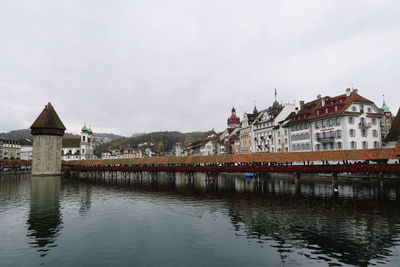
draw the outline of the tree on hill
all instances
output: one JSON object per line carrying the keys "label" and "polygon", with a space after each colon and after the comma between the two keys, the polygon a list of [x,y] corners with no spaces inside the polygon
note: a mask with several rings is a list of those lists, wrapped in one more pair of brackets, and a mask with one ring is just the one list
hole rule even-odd
{"label": "tree on hill", "polygon": [[155,132],[133,137],[127,138],[126,137],[122,138],[103,144],[98,147],[97,152],[100,153],[104,152],[110,149],[121,149],[127,147],[138,148],[138,144],[153,143],[157,152],[167,152],[172,150],[173,146],[177,143],[185,144],[198,141],[202,139],[207,132],[197,132],[183,133],[175,131],[167,132]]}

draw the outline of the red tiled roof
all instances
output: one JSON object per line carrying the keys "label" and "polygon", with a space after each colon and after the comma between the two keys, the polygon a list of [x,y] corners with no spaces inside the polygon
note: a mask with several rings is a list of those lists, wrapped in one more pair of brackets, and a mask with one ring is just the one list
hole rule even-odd
{"label": "red tiled roof", "polygon": [[[352,114],[356,115],[361,113],[357,112],[350,112],[346,111],[351,104],[355,102],[358,103],[373,103],[373,102],[359,95],[357,92],[353,91],[348,97],[344,94],[333,97],[326,96],[319,99],[314,100],[305,104],[301,110],[295,115],[291,119],[289,123],[290,124],[296,123],[302,121],[309,120],[331,116],[341,114]],[[323,100],[324,100],[326,105],[322,106]],[[320,113],[317,116],[317,110]],[[335,107],[337,107],[337,111],[335,111]],[[328,112],[325,110],[328,109]]]}

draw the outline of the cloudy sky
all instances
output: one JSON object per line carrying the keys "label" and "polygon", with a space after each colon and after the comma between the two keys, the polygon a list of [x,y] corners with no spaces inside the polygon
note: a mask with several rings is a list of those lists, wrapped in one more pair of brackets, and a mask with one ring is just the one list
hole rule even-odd
{"label": "cloudy sky", "polygon": [[0,0],[0,132],[15,129],[28,128],[49,100],[53,105],[69,131],[77,133],[85,121],[97,132],[111,132],[127,135],[137,132],[168,130],[191,131],[224,128],[232,106],[236,107],[240,118],[245,111],[252,111],[255,101],[259,110],[272,104],[276,86],[279,101],[290,102],[302,100],[311,101],[319,94],[332,96],[344,93],[346,87],[357,87],[360,94],[382,105],[382,93],[393,113],[398,112],[400,95],[400,1],[338,1],[283,1],[185,0],[103,1],[99,0],[37,1]]}

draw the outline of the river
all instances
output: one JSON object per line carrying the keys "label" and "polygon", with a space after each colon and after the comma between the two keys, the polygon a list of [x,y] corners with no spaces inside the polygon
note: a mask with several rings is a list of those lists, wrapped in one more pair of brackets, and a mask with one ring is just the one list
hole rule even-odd
{"label": "river", "polygon": [[129,179],[95,179],[48,177],[34,177],[14,174],[0,176],[0,266],[231,266],[364,266],[368,265],[385,266],[400,266],[400,182],[339,182],[336,190],[329,180],[306,180],[299,183],[286,177],[276,178],[248,179],[243,175],[220,175],[212,177],[197,172],[193,177],[182,174],[168,175],[162,173],[155,176],[146,175]]}

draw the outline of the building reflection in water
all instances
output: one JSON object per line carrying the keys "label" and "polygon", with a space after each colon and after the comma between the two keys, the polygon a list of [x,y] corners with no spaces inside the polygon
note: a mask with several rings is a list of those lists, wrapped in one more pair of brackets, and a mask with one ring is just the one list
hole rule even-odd
{"label": "building reflection in water", "polygon": [[[122,179],[112,180],[111,183],[120,183],[122,190],[124,183],[127,190],[136,190],[145,191],[151,186],[150,194],[155,195],[159,191],[168,192],[175,194],[193,195],[193,193],[206,194],[206,198],[214,197],[224,204],[236,235],[248,239],[254,239],[261,244],[268,244],[279,252],[283,263],[293,260],[303,262],[301,258],[309,260],[322,260],[331,265],[344,264],[359,265],[364,266],[372,263],[379,264],[387,263],[387,258],[393,254],[392,250],[400,236],[400,213],[399,208],[400,185],[396,183],[390,184],[352,182],[333,184],[331,180],[305,180],[297,183],[292,179],[263,177],[259,179],[248,179],[242,175],[207,175],[203,173],[188,174],[177,173],[173,178],[165,176],[161,173],[155,177],[145,175],[141,178],[127,181]],[[202,197],[198,197],[196,201],[202,201]]]}
{"label": "building reflection in water", "polygon": [[41,253],[40,256],[43,257],[47,255],[50,248],[57,246],[56,240],[62,227],[62,220],[60,212],[60,177],[54,176],[48,177],[31,177],[31,191],[30,212],[27,223],[28,227],[28,235],[31,239],[30,245],[36,248]]}

